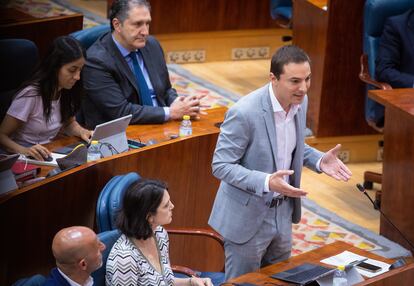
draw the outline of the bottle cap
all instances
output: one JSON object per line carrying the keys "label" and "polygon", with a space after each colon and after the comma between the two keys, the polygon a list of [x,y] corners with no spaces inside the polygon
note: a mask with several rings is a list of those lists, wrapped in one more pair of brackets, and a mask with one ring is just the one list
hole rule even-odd
{"label": "bottle cap", "polygon": [[190,118],[190,116],[188,115],[184,115],[183,118],[185,120],[189,120]]}
{"label": "bottle cap", "polygon": [[345,271],[345,266],[343,265],[338,265],[338,267],[337,268],[342,271]]}
{"label": "bottle cap", "polygon": [[91,144],[97,144],[100,142],[97,140],[93,140],[92,139]]}

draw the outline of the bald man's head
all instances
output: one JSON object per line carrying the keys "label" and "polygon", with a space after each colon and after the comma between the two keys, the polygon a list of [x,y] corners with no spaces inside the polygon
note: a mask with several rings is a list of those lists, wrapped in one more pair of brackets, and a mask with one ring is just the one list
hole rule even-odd
{"label": "bald man's head", "polygon": [[83,271],[88,273],[88,275],[98,268],[102,265],[102,257],[101,253],[105,248],[104,244],[101,243],[94,232],[89,228],[81,226],[75,226],[73,227],[65,228],[59,231],[55,236],[53,240],[52,247],[53,254],[56,260],[56,263],[59,268],[68,272],[79,271]]}

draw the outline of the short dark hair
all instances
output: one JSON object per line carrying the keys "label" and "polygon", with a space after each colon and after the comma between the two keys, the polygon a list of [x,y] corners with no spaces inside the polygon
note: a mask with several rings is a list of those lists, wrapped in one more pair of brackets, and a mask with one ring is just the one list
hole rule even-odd
{"label": "short dark hair", "polygon": [[147,239],[153,235],[153,231],[148,221],[148,216],[156,214],[157,209],[161,203],[165,190],[167,190],[167,185],[162,181],[146,179],[141,179],[136,183],[132,184],[125,192],[122,202],[122,206],[117,217],[117,226],[124,235],[138,239]]}
{"label": "short dark hair", "polygon": [[151,7],[148,1],[144,0],[115,0],[112,4],[110,9],[109,16],[111,31],[114,31],[113,23],[112,22],[114,18],[118,19],[122,22],[126,19],[128,18],[128,14],[129,10],[133,7],[139,6],[143,6],[147,8],[150,12],[151,8]]}
{"label": "short dark hair", "polygon": [[280,75],[284,72],[284,66],[290,63],[302,63],[306,62],[310,63],[311,62],[309,57],[304,50],[294,45],[287,45],[283,46],[276,51],[272,57],[271,62],[270,72],[274,74],[277,79],[280,79]]}

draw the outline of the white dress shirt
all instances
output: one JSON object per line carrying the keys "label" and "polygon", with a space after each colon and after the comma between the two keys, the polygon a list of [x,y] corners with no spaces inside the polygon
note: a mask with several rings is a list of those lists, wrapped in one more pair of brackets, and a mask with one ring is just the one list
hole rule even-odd
{"label": "white dress shirt", "polygon": [[[296,146],[296,126],[294,118],[298,111],[302,107],[298,104],[292,105],[291,106],[288,112],[285,111],[277,99],[273,91],[272,85],[270,82],[269,87],[269,95],[271,100],[275,123],[277,152],[276,153],[276,164],[278,170],[289,170],[291,166],[293,152]],[[269,185],[270,174],[266,177],[264,189],[264,192],[270,192]],[[284,178],[286,182],[289,182],[289,176],[285,176]],[[278,196],[280,194],[274,191],[274,196]]]}
{"label": "white dress shirt", "polygon": [[57,269],[59,272],[68,283],[72,286],[93,286],[93,279],[90,275],[89,277],[84,285],[79,284],[76,282],[72,280],[66,275],[58,268]]}
{"label": "white dress shirt", "polygon": [[[137,61],[142,72],[145,80],[149,89],[153,105],[154,106],[159,106],[154,89],[147,70],[144,63],[142,56],[138,53],[136,55]],[[125,48],[117,41],[113,35],[112,34],[112,38],[117,47],[122,55],[126,61],[132,72],[134,73],[133,63],[132,60],[129,55],[130,55],[130,51]],[[168,121],[170,118],[170,108],[168,107],[163,107],[165,114],[165,121]]]}

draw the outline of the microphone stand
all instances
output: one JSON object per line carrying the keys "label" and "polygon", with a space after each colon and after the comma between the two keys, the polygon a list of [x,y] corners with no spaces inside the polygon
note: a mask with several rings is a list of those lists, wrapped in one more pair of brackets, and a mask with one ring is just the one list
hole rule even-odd
{"label": "microphone stand", "polygon": [[[414,247],[414,246],[405,236],[393,223],[381,210],[379,206],[378,206],[376,202],[374,202],[361,184],[357,184],[356,186],[360,192],[362,192],[371,202],[376,210],[378,210],[383,217],[385,218],[388,223],[392,225],[392,226],[408,244],[409,245],[411,249],[411,253],[413,253]],[[399,261],[398,259],[397,262]]]}

